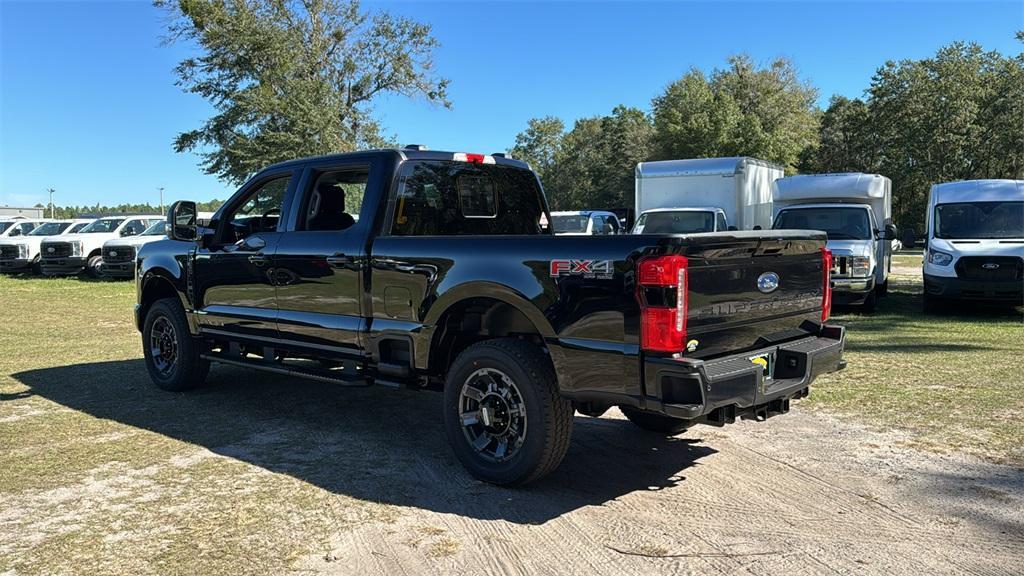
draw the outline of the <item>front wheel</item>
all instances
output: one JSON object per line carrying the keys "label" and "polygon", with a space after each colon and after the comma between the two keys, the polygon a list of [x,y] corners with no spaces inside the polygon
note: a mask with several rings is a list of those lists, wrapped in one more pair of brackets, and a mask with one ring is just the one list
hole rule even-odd
{"label": "front wheel", "polygon": [[679,433],[689,428],[692,424],[690,421],[645,411],[640,410],[629,406],[620,406],[619,408],[629,421],[642,429],[663,434],[674,435]]}
{"label": "front wheel", "polygon": [[102,256],[96,255],[88,258],[85,271],[88,276],[92,278],[100,278],[102,275],[101,271],[102,261]]}
{"label": "front wheel", "polygon": [[522,485],[546,475],[559,465],[568,449],[574,413],[572,403],[559,395],[556,377],[549,359],[537,345],[515,339],[495,339],[474,344],[460,354],[448,372],[444,393],[444,424],[447,437],[458,459],[477,478],[499,485]]}
{"label": "front wheel", "polygon": [[198,386],[205,381],[210,365],[209,361],[202,359],[199,342],[191,336],[183,308],[177,298],[164,298],[153,303],[147,313],[142,334],[144,356],[148,372],[152,380],[159,388],[170,391],[181,391]]}
{"label": "front wheel", "polygon": [[31,265],[31,269],[34,275],[42,275],[42,268],[40,256],[37,255],[34,259]]}

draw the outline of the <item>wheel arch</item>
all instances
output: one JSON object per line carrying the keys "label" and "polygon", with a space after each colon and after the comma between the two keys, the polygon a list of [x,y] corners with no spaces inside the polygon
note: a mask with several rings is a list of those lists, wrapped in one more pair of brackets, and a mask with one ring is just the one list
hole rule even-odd
{"label": "wheel arch", "polygon": [[460,352],[473,343],[494,338],[517,337],[534,340],[542,347],[547,339],[555,337],[554,328],[538,308],[525,296],[511,288],[488,282],[466,284],[448,291],[436,301],[427,314],[424,324],[432,327],[429,338],[424,340],[425,350],[417,350],[417,368],[435,374],[443,372]]}

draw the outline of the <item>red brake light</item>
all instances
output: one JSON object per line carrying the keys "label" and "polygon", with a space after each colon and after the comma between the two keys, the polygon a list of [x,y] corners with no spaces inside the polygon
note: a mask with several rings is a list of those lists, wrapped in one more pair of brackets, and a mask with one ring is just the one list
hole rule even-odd
{"label": "red brake light", "polygon": [[828,320],[830,316],[832,301],[832,289],[830,279],[831,270],[833,263],[833,259],[831,251],[823,247],[821,250],[822,255],[823,277],[823,295],[821,321],[824,322]]}
{"label": "red brake light", "polygon": [[466,158],[468,162],[478,164],[482,164],[484,161],[484,154],[466,153]]}
{"label": "red brake light", "polygon": [[[688,303],[688,260],[681,255],[644,258],[638,262],[638,297],[641,309],[641,346],[643,350],[674,353],[681,352],[685,349],[687,329]],[[657,306],[649,305],[644,294],[645,288],[663,289],[675,287],[675,306],[669,301]]]}

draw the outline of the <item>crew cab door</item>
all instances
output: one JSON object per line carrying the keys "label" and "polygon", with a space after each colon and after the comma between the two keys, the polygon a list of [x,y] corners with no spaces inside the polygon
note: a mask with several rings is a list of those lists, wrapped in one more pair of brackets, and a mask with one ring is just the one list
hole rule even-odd
{"label": "crew cab door", "polygon": [[361,340],[367,327],[363,287],[368,248],[368,235],[373,224],[377,200],[385,177],[381,157],[367,156],[311,164],[306,167],[294,198],[287,230],[282,236],[274,259],[273,276],[277,296],[278,322],[281,338],[295,345],[342,355],[359,355],[363,347]]}
{"label": "crew cab door", "polygon": [[248,184],[229,200],[221,212],[212,238],[205,240],[195,253],[193,275],[196,307],[200,329],[211,334],[236,335],[264,338],[277,338],[277,309],[275,288],[271,274],[271,261],[278,245],[283,210],[294,186],[294,171],[286,170],[267,174]]}

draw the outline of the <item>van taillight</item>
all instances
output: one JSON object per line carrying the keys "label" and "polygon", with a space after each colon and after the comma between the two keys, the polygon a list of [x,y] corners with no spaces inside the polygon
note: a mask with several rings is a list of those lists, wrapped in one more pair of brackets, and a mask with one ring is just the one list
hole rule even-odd
{"label": "van taillight", "polygon": [[684,256],[672,255],[643,258],[639,261],[637,267],[638,289],[638,298],[641,310],[641,346],[643,350],[674,353],[683,351],[686,341],[688,306],[688,261]]}
{"label": "van taillight", "polygon": [[821,248],[823,272],[823,294],[821,320],[823,322],[827,321],[830,316],[832,301],[832,289],[830,279],[831,270],[833,263],[833,259],[831,251],[825,248]]}

